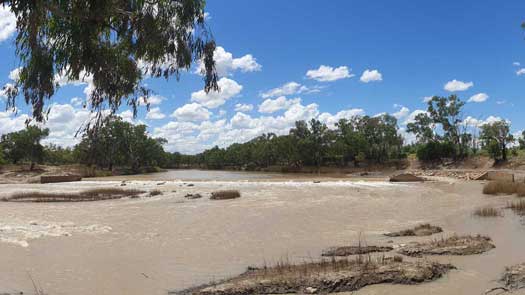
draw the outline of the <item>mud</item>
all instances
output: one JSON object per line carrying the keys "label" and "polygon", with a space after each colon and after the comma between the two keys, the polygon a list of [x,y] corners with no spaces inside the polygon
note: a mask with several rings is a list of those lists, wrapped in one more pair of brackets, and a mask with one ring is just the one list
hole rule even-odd
{"label": "mud", "polygon": [[484,253],[496,247],[492,244],[491,239],[488,237],[477,235],[479,236],[452,236],[448,238],[422,243],[416,242],[411,243],[398,249],[397,252],[406,256],[419,257],[426,255],[471,255]]}

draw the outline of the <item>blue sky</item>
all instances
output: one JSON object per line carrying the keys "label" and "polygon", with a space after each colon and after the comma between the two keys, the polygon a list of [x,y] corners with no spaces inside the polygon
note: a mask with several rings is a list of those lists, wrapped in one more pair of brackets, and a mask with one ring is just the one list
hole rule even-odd
{"label": "blue sky", "polygon": [[[525,33],[519,26],[525,18],[525,2],[516,0],[502,1],[362,1],[266,1],[208,0],[209,24],[220,48],[216,53],[222,73],[223,93],[208,95],[199,93],[203,85],[201,78],[194,70],[183,75],[180,80],[148,79],[147,84],[157,93],[155,109],[148,117],[144,108],[133,122],[147,124],[152,135],[168,138],[168,150],[194,153],[215,145],[225,146],[233,142],[246,141],[263,132],[285,133],[295,120],[316,117],[331,125],[337,119],[358,114],[373,115],[384,112],[395,114],[402,130],[411,117],[425,109],[424,96],[456,94],[467,102],[464,115],[471,126],[499,117],[512,121],[512,130],[516,132],[525,128],[525,119],[521,114],[524,106],[525,74],[519,72],[525,65]],[[53,99],[56,116],[47,123],[52,132],[48,142],[69,146],[77,142],[72,133],[89,115],[73,98],[85,99],[86,84],[76,85],[70,83],[62,88]],[[18,66],[14,53],[13,30],[6,20],[9,12],[0,11],[0,83],[10,83],[9,73]],[[0,134],[22,128],[28,108],[20,100],[18,115],[0,112]],[[123,107],[120,111],[125,119],[132,120]]]}

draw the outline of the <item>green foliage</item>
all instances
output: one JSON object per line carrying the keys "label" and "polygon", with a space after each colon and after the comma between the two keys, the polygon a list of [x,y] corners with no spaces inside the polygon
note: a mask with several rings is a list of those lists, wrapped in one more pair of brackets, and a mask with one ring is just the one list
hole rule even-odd
{"label": "green foliage", "polygon": [[44,147],[44,151],[43,162],[47,164],[54,165],[59,165],[72,164],[77,163],[73,151],[73,149],[69,148],[65,148],[52,144]]}
{"label": "green foliage", "polygon": [[166,156],[162,145],[168,142],[164,139],[156,139],[152,138],[147,134],[145,125],[134,125],[124,121],[120,117],[108,116],[102,128],[96,131],[98,132],[88,131],[84,134],[80,143],[75,147],[74,156],[80,163],[91,165],[95,164],[100,167],[107,167],[110,171],[115,166],[123,166],[130,167],[133,171],[137,171],[142,167],[164,166],[166,162]]}
{"label": "green foliage", "polygon": [[422,161],[429,162],[438,162],[445,158],[452,158],[455,154],[455,150],[454,145],[450,142],[440,142],[432,141],[418,146],[416,154],[418,159]]}
{"label": "green foliage", "polygon": [[236,143],[226,148],[215,147],[194,156],[187,156],[179,155],[172,160],[181,162],[170,162],[170,167],[183,167],[187,165],[199,166],[212,169],[235,168],[242,168],[248,170],[267,167],[275,165],[283,167],[283,169],[296,168],[303,166],[314,166],[318,168],[329,165],[345,166],[352,162],[356,167],[365,161],[381,163],[393,159],[399,159],[407,156],[402,147],[403,142],[402,138],[398,133],[397,121],[394,117],[387,115],[375,117],[366,116],[340,120],[333,131],[320,121],[314,119],[308,122],[302,121],[297,121],[294,127],[290,129],[289,134],[278,136],[272,133],[259,136],[248,142],[240,144]]}
{"label": "green foliage", "polygon": [[[215,47],[215,43],[206,25],[204,16],[205,0],[153,0],[149,1],[105,0],[98,1],[84,0],[44,0],[40,1],[24,0],[0,0],[1,5],[9,5],[17,20],[16,52],[20,60],[21,66],[20,76],[15,85],[6,85],[4,89],[8,95],[8,107],[14,107],[16,97],[21,93],[27,103],[32,105],[33,117],[39,122],[45,119],[45,101],[53,96],[58,86],[55,80],[57,75],[72,81],[91,78],[94,87],[90,97],[90,107],[97,112],[107,107],[114,113],[121,104],[123,99],[136,110],[139,96],[148,96],[149,90],[140,83],[145,75],[168,78],[174,74],[178,79],[181,70],[188,70],[195,61],[203,61],[203,74],[206,92],[218,88],[213,54]],[[102,121],[102,116],[98,116],[98,122]]]}
{"label": "green foliage", "polygon": [[502,120],[491,123],[484,124],[481,128],[480,138],[482,142],[483,148],[487,150],[492,159],[498,160],[507,161],[507,155],[508,145],[513,142],[514,142],[514,138],[512,134],[510,134],[510,124],[503,120]]}
{"label": "green foliage", "polygon": [[49,130],[40,128],[35,126],[28,126],[26,129],[2,135],[0,145],[7,161],[9,161],[14,164],[24,161],[29,161],[31,164],[31,169],[33,169],[35,163],[43,161],[44,155],[44,148],[41,144],[40,141],[49,135]]}
{"label": "green foliage", "polygon": [[[455,94],[448,97],[441,97],[435,96],[427,102],[427,112],[418,114],[412,123],[407,124],[407,131],[416,135],[417,142],[422,145],[417,151],[418,160],[426,161],[438,161],[444,158],[452,158],[455,160],[468,156],[470,148],[474,141],[472,135],[466,132],[465,127],[461,118],[462,112],[465,102],[461,101]],[[436,128],[441,131],[438,135]],[[438,154],[430,154],[434,152]]]}

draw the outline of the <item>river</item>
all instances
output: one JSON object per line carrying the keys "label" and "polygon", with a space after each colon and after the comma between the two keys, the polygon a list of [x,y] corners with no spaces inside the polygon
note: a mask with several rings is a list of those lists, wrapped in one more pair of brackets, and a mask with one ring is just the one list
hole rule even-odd
{"label": "river", "polygon": [[[164,195],[146,198],[77,203],[0,203],[0,292],[33,294],[31,278],[49,295],[70,294],[159,294],[235,275],[245,270],[247,266],[267,264],[283,259],[302,261],[318,257],[323,249],[333,246],[356,244],[359,238],[369,244],[386,244],[391,239],[382,235],[386,232],[402,229],[426,222],[441,226],[446,232],[431,237],[411,238],[396,238],[395,243],[445,237],[455,234],[482,234],[491,236],[497,248],[482,255],[459,257],[442,256],[429,258],[454,264],[458,268],[437,281],[416,286],[380,285],[367,287],[353,294],[479,294],[494,285],[505,266],[525,262],[525,228],[520,217],[507,210],[501,218],[478,218],[471,215],[475,208],[487,205],[503,207],[514,197],[507,196],[489,197],[481,194],[482,184],[474,182],[445,181],[409,184],[391,184],[381,179],[359,180],[324,178],[318,184],[307,177],[278,174],[185,170],[178,170],[148,175],[90,180],[74,183],[52,184],[0,185],[0,197],[19,190],[75,191],[96,187],[120,187],[122,180],[126,180],[126,187],[147,190],[160,189]],[[240,199],[213,202],[207,198],[211,192],[220,189],[238,189],[243,195]],[[192,201],[183,197],[188,193],[202,193],[204,197]]]}

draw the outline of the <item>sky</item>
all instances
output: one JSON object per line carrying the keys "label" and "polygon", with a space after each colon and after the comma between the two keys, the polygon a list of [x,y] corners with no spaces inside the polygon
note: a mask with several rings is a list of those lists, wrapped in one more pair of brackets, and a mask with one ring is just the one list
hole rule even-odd
{"label": "sky", "polygon": [[[396,0],[361,1],[265,0],[207,0],[207,21],[218,45],[215,54],[221,92],[207,94],[202,90],[204,85],[197,64],[177,81],[174,77],[168,80],[148,78],[145,82],[154,92],[149,113],[143,106],[135,119],[125,106],[118,113],[126,120],[135,124],[147,124],[150,135],[168,139],[167,150],[193,154],[216,145],[223,147],[235,142],[245,142],[263,133],[286,134],[295,121],[317,118],[332,128],[338,119],[359,115],[393,114],[398,120],[400,131],[409,143],[415,137],[405,132],[406,124],[426,109],[425,99],[434,95],[443,96],[455,94],[467,102],[463,116],[467,125],[474,129],[485,122],[501,119],[511,121],[513,133],[518,133],[525,128],[525,118],[522,114],[525,106],[525,32],[520,25],[525,19],[525,2],[518,0],[496,1],[450,0],[434,1]],[[90,116],[88,110],[82,108],[91,81],[61,82],[62,86],[49,103],[52,111],[46,124],[51,133],[46,142],[70,147],[80,140],[74,134]],[[19,64],[15,54],[14,38],[16,34],[15,20],[6,7],[0,9],[0,85],[11,83]],[[19,98],[16,113],[5,109],[5,99],[0,94],[0,135],[23,128],[30,109]]]}

